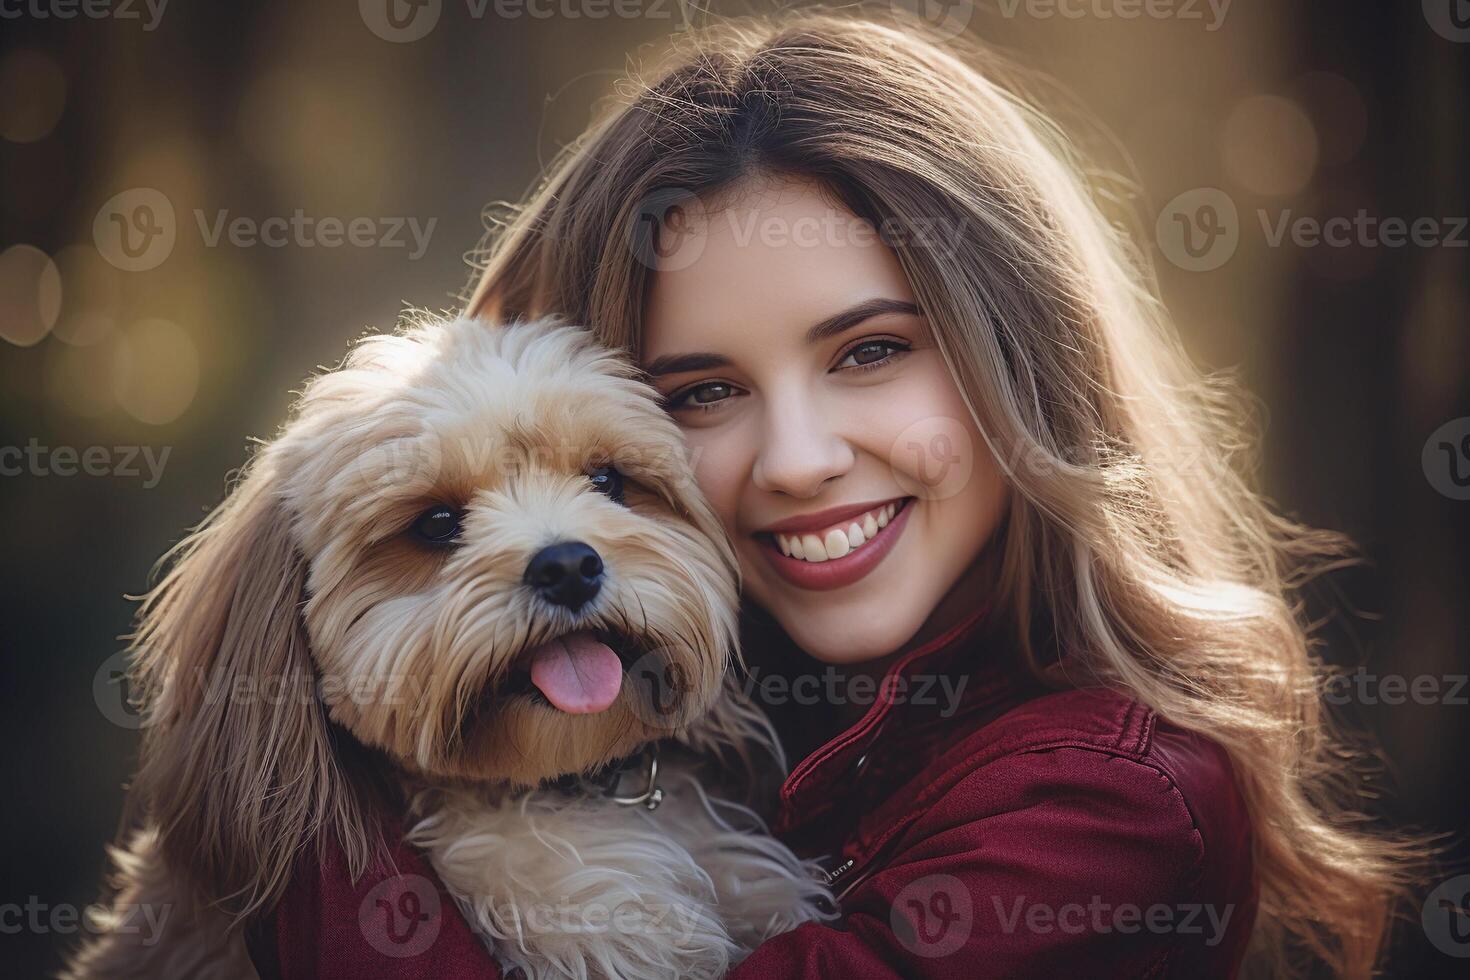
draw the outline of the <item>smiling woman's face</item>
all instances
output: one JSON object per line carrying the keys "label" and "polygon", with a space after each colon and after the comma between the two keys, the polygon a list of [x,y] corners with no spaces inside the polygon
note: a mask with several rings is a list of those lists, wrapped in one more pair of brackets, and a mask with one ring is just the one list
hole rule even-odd
{"label": "smiling woman's face", "polygon": [[930,334],[895,255],[869,227],[808,183],[761,182],[725,195],[686,228],[654,279],[645,314],[643,361],[687,437],[700,486],[724,522],[738,552],[746,595],[771,613],[803,650],[828,663],[856,663],[892,654],[922,629],[927,635],[984,601],[977,560],[1005,511],[1005,485]]}

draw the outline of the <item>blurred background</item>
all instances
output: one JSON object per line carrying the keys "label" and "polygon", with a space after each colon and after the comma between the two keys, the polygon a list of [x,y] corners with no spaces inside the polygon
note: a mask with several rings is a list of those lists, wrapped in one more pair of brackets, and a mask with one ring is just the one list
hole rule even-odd
{"label": "blurred background", "polygon": [[[0,882],[0,972],[43,976],[77,938],[76,912],[95,898],[138,740],[118,684],[120,641],[153,562],[218,500],[252,439],[272,434],[301,378],[365,330],[391,328],[403,307],[455,308],[464,294],[487,203],[518,200],[625,71],[688,22],[677,0],[392,0],[203,4],[181,0],[0,0],[0,649],[5,873]],[[1325,657],[1359,670],[1339,709],[1378,737],[1390,761],[1384,778],[1364,787],[1366,808],[1379,820],[1449,834],[1450,859],[1429,889],[1466,870],[1466,749],[1470,744],[1470,520],[1470,200],[1470,4],[1462,0],[1358,4],[1313,0],[895,0],[951,29],[985,38],[1056,81],[1113,139],[1090,147],[1105,172],[1132,174],[1139,193],[1122,201],[1136,216],[1189,349],[1208,368],[1236,371],[1265,407],[1264,486],[1285,511],[1354,536],[1370,560],[1328,583],[1337,609],[1323,633]],[[1464,975],[1470,935],[1440,912],[1404,923],[1389,970],[1392,976]],[[699,12],[700,19],[766,9],[753,2]],[[1432,897],[1461,901],[1470,883],[1451,883]]]}

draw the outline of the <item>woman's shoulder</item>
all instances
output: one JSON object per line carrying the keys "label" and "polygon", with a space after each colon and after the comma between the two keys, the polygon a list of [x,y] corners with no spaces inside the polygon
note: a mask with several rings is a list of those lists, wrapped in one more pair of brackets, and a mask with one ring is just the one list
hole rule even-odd
{"label": "woman's shoulder", "polygon": [[1171,723],[1129,693],[1098,687],[1089,687],[1048,693],[1028,700],[971,732],[958,747],[962,768],[976,769],[999,765],[1034,770],[1038,778],[1064,774],[1125,793],[1155,796],[1164,785],[1192,809],[1247,818],[1229,752],[1206,736]]}
{"label": "woman's shoulder", "polygon": [[1189,887],[1199,901],[1240,901],[1252,891],[1251,820],[1227,750],[1207,737],[1172,723],[1128,693],[1093,687],[1044,694],[1015,707],[967,735],[946,755],[952,767],[945,792],[934,801],[943,821],[986,820],[1029,812],[1080,844],[1149,857],[1148,866]]}
{"label": "woman's shoulder", "polygon": [[[1036,696],[965,732],[955,731],[946,748],[885,803],[865,815],[837,873],[840,903],[849,922],[863,923],[868,942],[915,953],[908,975],[936,975],[934,956],[984,957],[987,975],[1026,977],[1074,973],[1116,976],[1234,976],[1251,935],[1257,904],[1249,821],[1227,752],[1207,738],[1170,724],[1134,697],[1101,689],[1080,689]],[[819,946],[842,944],[813,926],[791,934]],[[883,923],[892,923],[894,940],[871,938]]]}

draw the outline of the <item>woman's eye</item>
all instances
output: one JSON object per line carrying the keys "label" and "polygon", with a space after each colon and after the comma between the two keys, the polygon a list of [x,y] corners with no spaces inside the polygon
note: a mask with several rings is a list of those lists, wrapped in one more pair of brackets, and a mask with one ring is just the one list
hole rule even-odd
{"label": "woman's eye", "polygon": [[907,352],[910,348],[906,343],[890,340],[873,340],[863,342],[850,349],[836,367],[840,369],[861,368],[867,366],[874,366],[885,362],[896,353]]}
{"label": "woman's eye", "polygon": [[595,489],[599,492],[604,493],[616,502],[623,503],[624,489],[624,479],[622,474],[610,465],[596,468],[588,474]]}
{"label": "woman's eye", "polygon": [[417,517],[412,527],[413,531],[419,538],[432,543],[446,543],[458,537],[462,529],[461,523],[462,513],[445,505],[437,505],[428,509]]}
{"label": "woman's eye", "polygon": [[705,382],[685,389],[670,396],[665,401],[665,409],[671,411],[686,407],[704,408],[715,406],[733,397],[736,391],[734,386],[725,382]]}

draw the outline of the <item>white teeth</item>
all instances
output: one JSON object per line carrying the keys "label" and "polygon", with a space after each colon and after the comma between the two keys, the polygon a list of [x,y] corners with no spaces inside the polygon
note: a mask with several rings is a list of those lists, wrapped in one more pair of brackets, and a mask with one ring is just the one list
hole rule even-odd
{"label": "white teeth", "polygon": [[806,561],[818,563],[826,561],[828,557],[823,541],[813,534],[804,534],[801,539],[802,551]]}
{"label": "white teeth", "polygon": [[900,505],[892,503],[865,513],[847,524],[830,528],[821,534],[811,533],[796,535],[774,534],[776,543],[784,555],[801,560],[817,562],[841,558],[870,541],[892,520]]}

